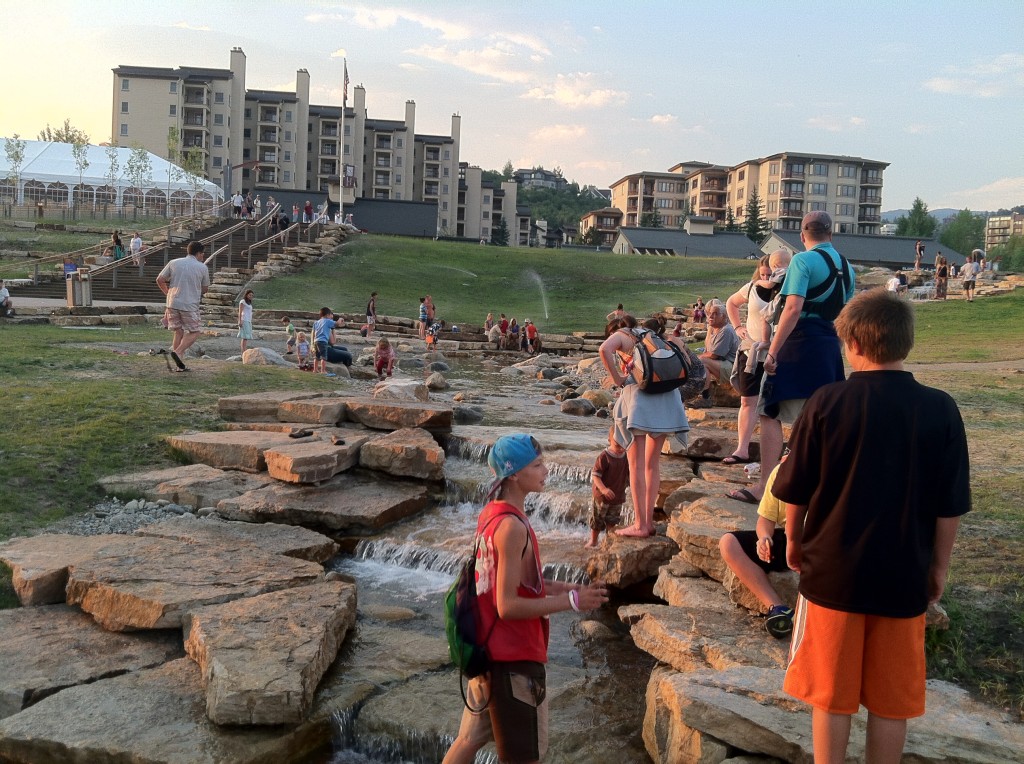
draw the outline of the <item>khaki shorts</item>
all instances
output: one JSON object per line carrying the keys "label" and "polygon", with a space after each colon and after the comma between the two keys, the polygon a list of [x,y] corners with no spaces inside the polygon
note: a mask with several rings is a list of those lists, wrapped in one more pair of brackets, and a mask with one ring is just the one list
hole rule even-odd
{"label": "khaki shorts", "polygon": [[200,310],[197,308],[193,310],[182,310],[171,308],[165,308],[165,318],[168,328],[174,330],[180,329],[186,333],[196,333],[200,331],[201,325],[201,321]]}
{"label": "khaki shorts", "polygon": [[529,762],[542,760],[548,747],[548,706],[544,664],[532,662],[493,662],[491,672],[468,682],[466,697],[468,705],[474,709],[485,707],[477,713],[466,707],[460,725],[459,736],[471,742],[474,748],[479,748],[492,740],[496,742],[499,759],[503,762]]}
{"label": "khaki shorts", "polygon": [[[805,398],[801,399],[794,399],[779,402],[779,413],[776,419],[781,422],[789,424],[793,424],[801,412],[808,399]],[[759,416],[766,416],[764,409],[765,405],[763,396],[759,396],[755,413]]]}

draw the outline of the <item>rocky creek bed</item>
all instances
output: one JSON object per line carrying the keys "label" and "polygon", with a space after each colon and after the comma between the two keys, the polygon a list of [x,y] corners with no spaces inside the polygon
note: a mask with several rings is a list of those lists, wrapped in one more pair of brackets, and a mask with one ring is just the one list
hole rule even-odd
{"label": "rocky creek bed", "polygon": [[[0,558],[12,567],[24,607],[0,613],[0,760],[119,762],[438,762],[458,726],[462,702],[443,638],[440,601],[468,545],[486,476],[485,453],[495,438],[513,429],[533,431],[544,444],[552,474],[546,492],[529,502],[548,574],[568,581],[600,576],[614,587],[613,603],[593,616],[553,616],[549,671],[552,715],[550,762],[811,761],[809,713],[780,692],[786,647],[763,632],[756,602],[726,571],[716,548],[721,532],[753,524],[753,508],[722,496],[747,480],[742,470],[716,461],[732,449],[732,409],[691,410],[691,437],[664,457],[661,535],[649,540],[612,539],[596,552],[584,549],[590,464],[606,438],[607,422],[593,415],[609,401],[594,360],[535,359],[511,367],[497,360],[431,359],[445,364],[444,387],[424,384],[432,370],[411,364],[385,386],[355,375],[329,394],[269,393],[221,400],[222,433],[171,433],[171,441],[191,465],[105,479],[109,500],[36,536],[0,544]],[[949,684],[929,685],[929,715],[912,723],[907,753],[916,761],[1015,761],[1024,747],[1022,729]],[[197,365],[223,363],[236,340],[208,338]],[[850,752],[862,758],[862,719]],[[775,583],[791,594],[795,583],[787,573]]]}

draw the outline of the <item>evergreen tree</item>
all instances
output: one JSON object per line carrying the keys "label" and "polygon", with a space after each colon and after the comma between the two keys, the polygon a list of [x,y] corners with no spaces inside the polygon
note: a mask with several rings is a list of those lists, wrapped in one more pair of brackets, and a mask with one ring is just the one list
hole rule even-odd
{"label": "evergreen tree", "polygon": [[938,223],[928,212],[928,207],[918,196],[914,201],[909,214],[905,216],[900,216],[896,221],[897,229],[895,235],[922,238],[933,238]]}
{"label": "evergreen tree", "polygon": [[654,208],[651,212],[642,213],[639,223],[640,227],[659,228],[663,227],[661,217],[658,208]]}
{"label": "evergreen tree", "polygon": [[507,160],[501,172],[501,176],[504,181],[512,181],[515,170],[511,161],[512,160]]}
{"label": "evergreen tree", "polygon": [[736,220],[731,207],[728,207],[727,212],[724,230],[734,232],[739,230],[739,226]]}
{"label": "evergreen tree", "polygon": [[581,244],[589,246],[599,246],[601,241],[601,236],[599,231],[596,226],[590,228],[584,233],[580,239]]}
{"label": "evergreen tree", "polygon": [[743,226],[744,233],[756,244],[763,242],[770,230],[770,223],[763,217],[763,207],[756,186],[751,191],[745,209],[746,216]]}
{"label": "evergreen tree", "polygon": [[507,247],[509,244],[509,229],[504,217],[499,219],[499,223],[492,228],[491,244],[498,246],[503,246]]}

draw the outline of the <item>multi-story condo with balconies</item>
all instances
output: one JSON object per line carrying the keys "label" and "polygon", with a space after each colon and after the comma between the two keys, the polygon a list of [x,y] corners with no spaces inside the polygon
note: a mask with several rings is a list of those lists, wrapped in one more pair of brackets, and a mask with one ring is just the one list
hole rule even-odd
{"label": "multi-story condo with balconies", "polygon": [[1024,236],[1024,213],[1013,212],[1008,214],[990,215],[986,223],[985,246],[987,250],[999,245],[1006,243],[1011,236]]}
{"label": "multi-story condo with balconies", "polygon": [[[460,115],[451,116],[451,135],[417,135],[415,131],[416,102],[406,101],[404,120],[370,119],[366,113],[364,87],[354,86],[351,105],[345,107],[310,104],[310,76],[304,68],[297,71],[295,92],[246,89],[246,56],[240,48],[232,48],[229,69],[136,67],[123,65],[114,69],[113,138],[122,145],[138,144],[161,157],[177,151],[199,150],[203,176],[221,184],[227,195],[242,188],[263,191],[285,190],[326,192],[329,178],[342,177],[343,203],[362,198],[436,202],[438,207],[437,229],[454,227],[459,188]],[[168,147],[176,129],[179,145]]]}
{"label": "multi-story condo with balconies", "polygon": [[515,181],[504,181],[497,184],[493,181],[483,179],[481,168],[463,163],[459,166],[459,186],[457,204],[453,225],[447,225],[441,229],[441,234],[462,238],[477,239],[489,242],[503,219],[508,228],[508,246],[525,246],[529,244],[530,220],[528,212],[521,214],[517,205],[518,185]]}

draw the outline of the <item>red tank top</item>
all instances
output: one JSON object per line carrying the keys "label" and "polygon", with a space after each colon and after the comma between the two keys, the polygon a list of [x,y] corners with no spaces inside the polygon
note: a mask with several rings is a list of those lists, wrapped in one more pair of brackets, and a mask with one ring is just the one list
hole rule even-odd
{"label": "red tank top", "polygon": [[[533,589],[521,583],[516,592],[523,598],[542,598],[546,596],[536,536],[526,516],[515,506],[503,501],[492,501],[482,510],[478,519],[475,553],[476,559],[476,582],[479,606],[478,615],[480,634],[489,635],[487,646],[492,661],[530,661],[546,663],[549,632],[548,618],[536,618],[516,620],[506,620],[498,618],[495,596],[498,556],[493,537],[497,528],[505,521],[521,522],[525,525],[532,545],[539,589]],[[519,519],[497,517],[501,515],[513,515]]]}

